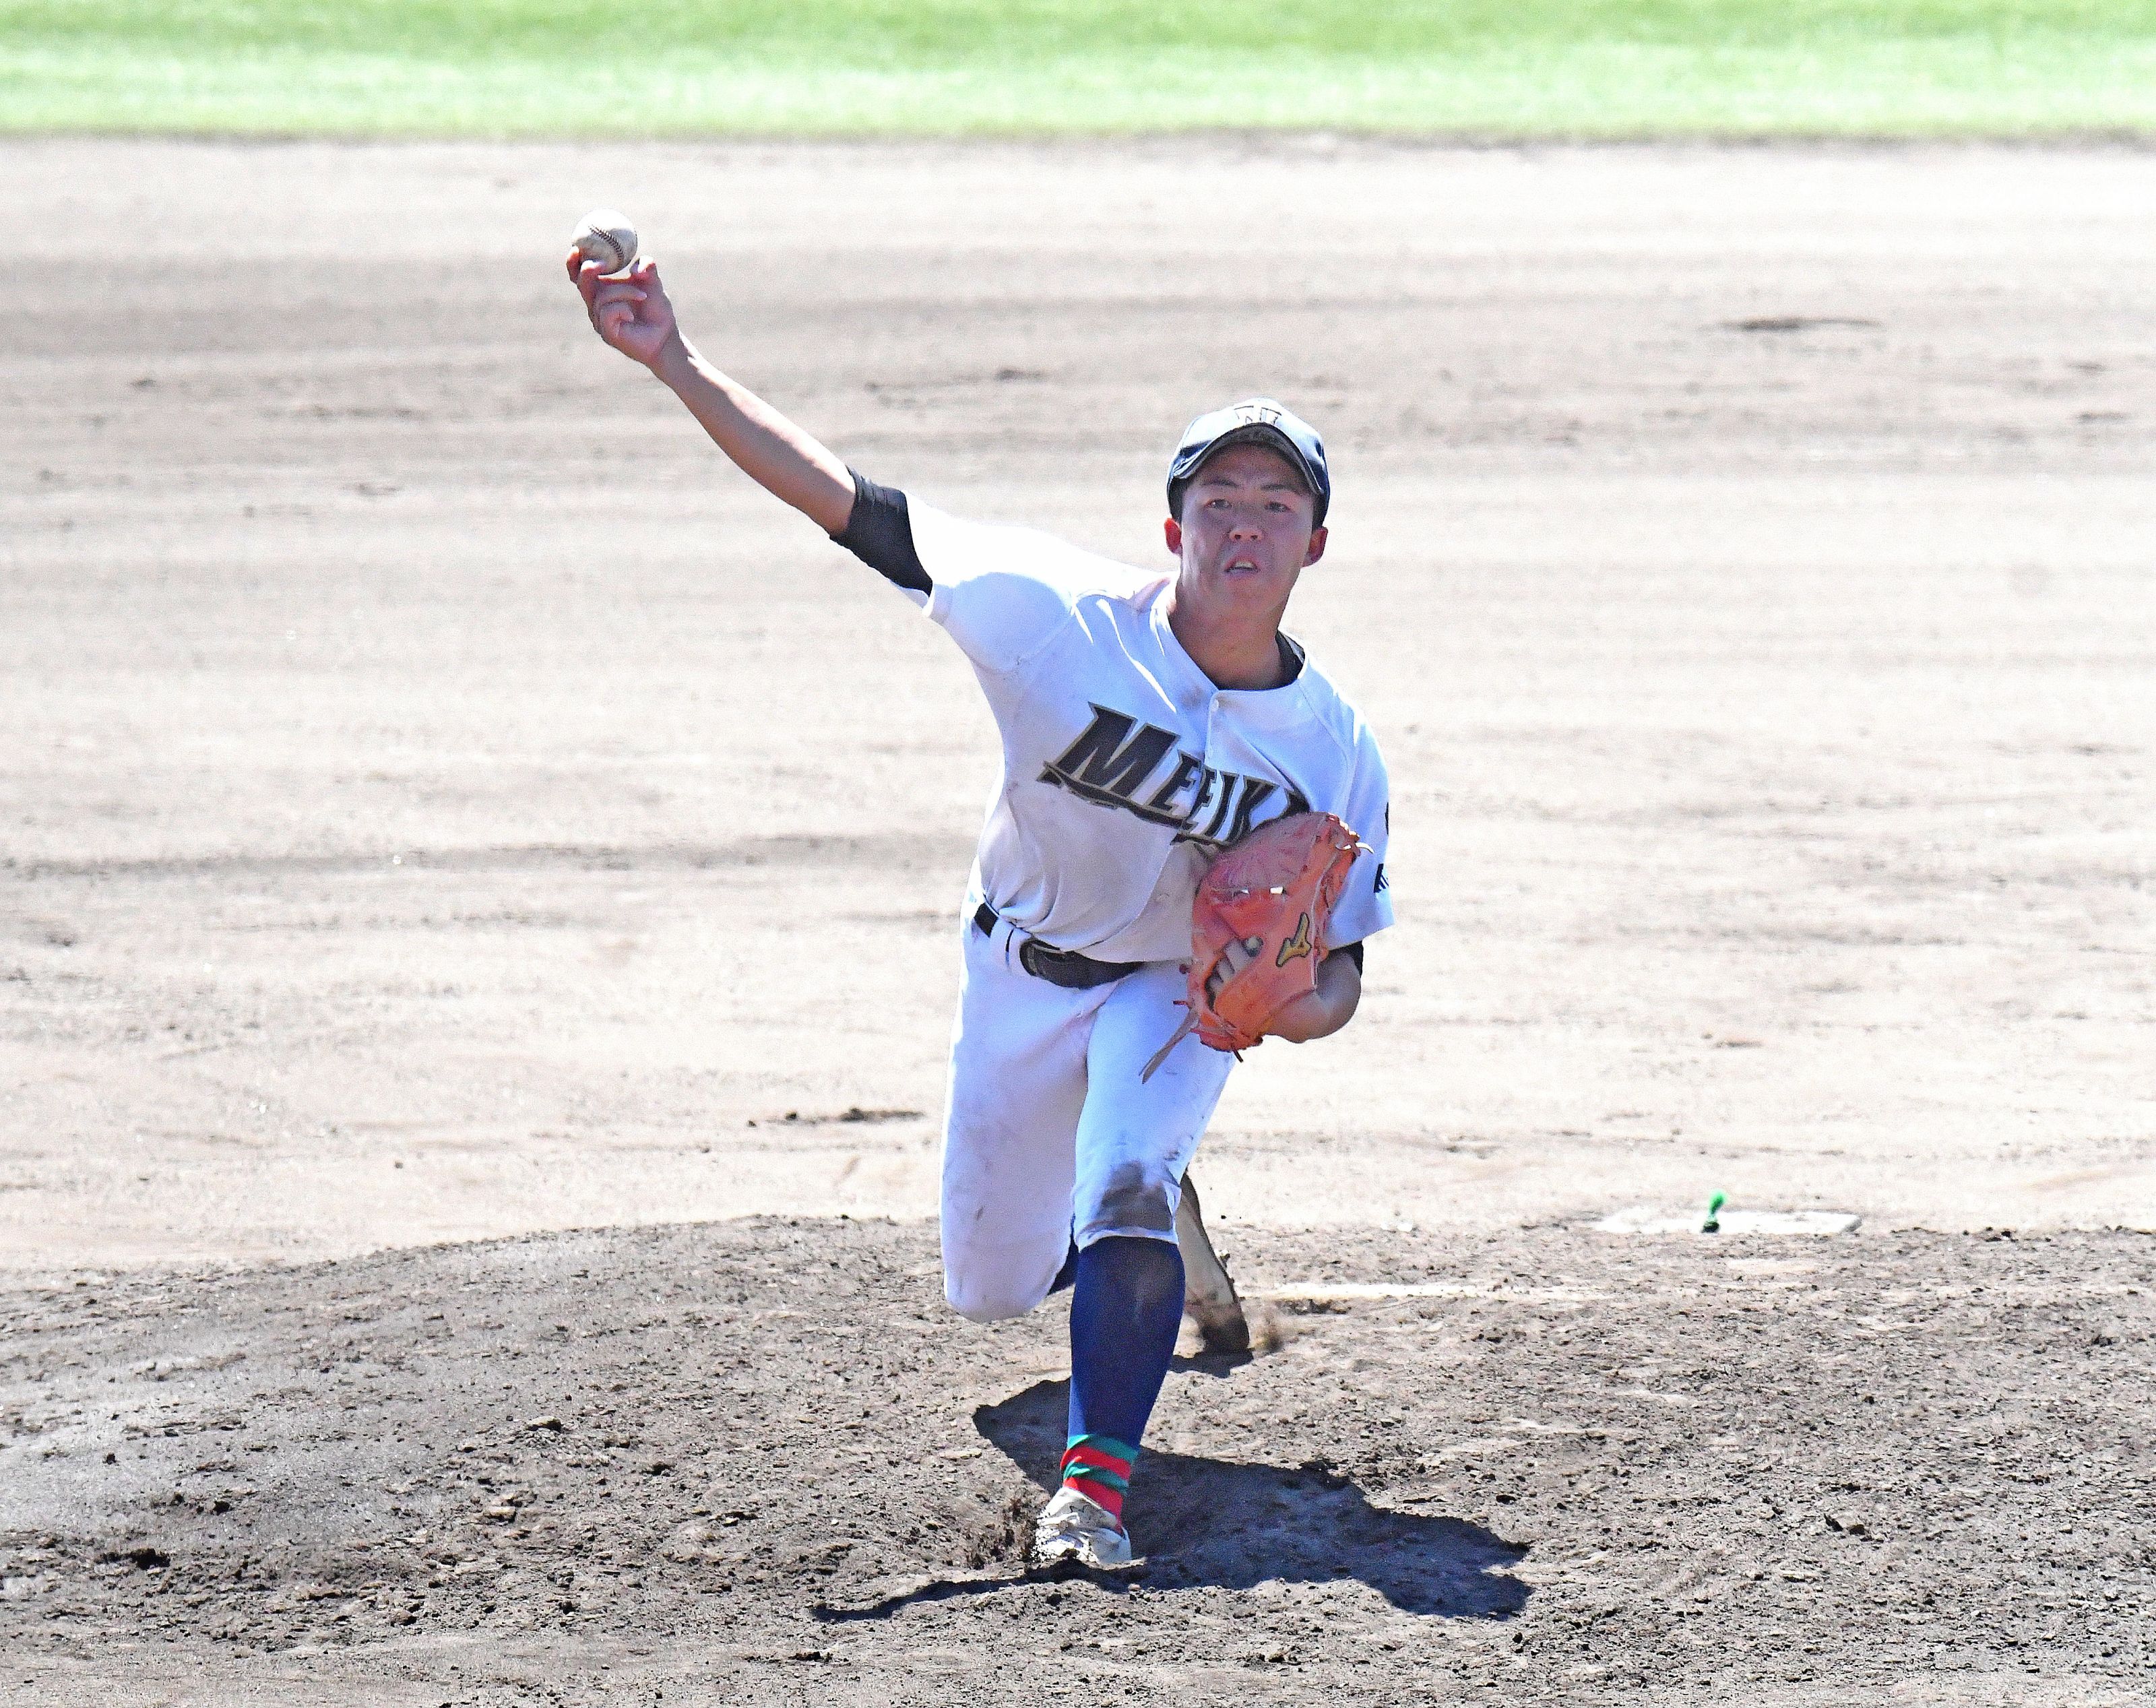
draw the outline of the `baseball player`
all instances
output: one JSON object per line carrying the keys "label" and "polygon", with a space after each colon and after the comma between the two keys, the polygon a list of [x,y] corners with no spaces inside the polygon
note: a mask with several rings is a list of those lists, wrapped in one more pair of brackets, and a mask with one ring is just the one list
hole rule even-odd
{"label": "baseball player", "polygon": [[[1359,1001],[1363,939],[1392,922],[1383,864],[1389,825],[1387,777],[1371,731],[1279,624],[1296,577],[1324,552],[1330,474],[1318,434],[1279,405],[1259,399],[1199,418],[1186,431],[1168,471],[1165,539],[1173,572],[1128,568],[1030,531],[963,522],[855,473],[821,443],[706,361],[685,337],[652,262],[617,278],[572,253],[568,266],[598,335],[666,383],[733,464],[876,570],[949,634],[971,664],[998,726],[1004,758],[959,922],[963,985],[951,1051],[940,1213],[947,1299],[961,1315],[983,1322],[1026,1313],[1063,1286],[1071,1288],[1070,1428],[1060,1485],[1035,1526],[1036,1558],[1111,1568],[1132,1559],[1123,1504],[1142,1434],[1169,1366],[1186,1299],[1186,1269],[1177,1236],[1185,1172],[1236,1059],[1191,1034],[1141,1075],[1182,1018],[1195,888],[1214,855],[1258,824],[1292,812],[1335,813],[1363,839],[1310,965],[1315,982],[1269,1020],[1267,1032],[1299,1043],[1338,1031]],[[1243,968],[1232,948],[1214,982]]]}

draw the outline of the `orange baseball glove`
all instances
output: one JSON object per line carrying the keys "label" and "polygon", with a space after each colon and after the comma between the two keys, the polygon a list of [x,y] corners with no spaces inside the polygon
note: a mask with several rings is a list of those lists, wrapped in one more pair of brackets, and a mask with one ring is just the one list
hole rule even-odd
{"label": "orange baseball glove", "polygon": [[[1141,1076],[1147,1080],[1175,1045],[1194,1029],[1211,1049],[1239,1053],[1258,1044],[1274,1018],[1292,1000],[1314,989],[1325,927],[1362,844],[1345,823],[1332,814],[1301,812],[1262,824],[1217,856],[1198,885],[1193,907],[1193,943],[1183,1023],[1151,1059]],[[1222,972],[1229,943],[1237,941],[1251,958],[1238,971]]]}

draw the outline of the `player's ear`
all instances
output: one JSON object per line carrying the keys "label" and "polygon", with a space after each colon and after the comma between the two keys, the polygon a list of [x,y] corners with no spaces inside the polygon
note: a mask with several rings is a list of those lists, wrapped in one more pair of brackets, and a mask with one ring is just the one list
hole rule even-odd
{"label": "player's ear", "polygon": [[1183,546],[1183,532],[1178,521],[1171,515],[1166,521],[1164,526],[1164,536],[1167,549],[1179,560]]}
{"label": "player's ear", "polygon": [[1312,528],[1303,567],[1308,567],[1318,562],[1324,553],[1328,536],[1327,529],[1322,526]]}

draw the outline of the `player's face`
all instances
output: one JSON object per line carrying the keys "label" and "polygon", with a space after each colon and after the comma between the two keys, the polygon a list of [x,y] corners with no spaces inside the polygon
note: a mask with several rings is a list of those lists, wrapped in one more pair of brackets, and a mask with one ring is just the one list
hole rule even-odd
{"label": "player's face", "polygon": [[1236,445],[1218,453],[1204,463],[1183,494],[1182,516],[1167,523],[1167,542],[1183,563],[1183,578],[1202,599],[1223,598],[1283,607],[1301,568],[1316,562],[1324,549],[1325,530],[1311,526],[1315,501],[1292,466],[1280,454],[1260,445]]}

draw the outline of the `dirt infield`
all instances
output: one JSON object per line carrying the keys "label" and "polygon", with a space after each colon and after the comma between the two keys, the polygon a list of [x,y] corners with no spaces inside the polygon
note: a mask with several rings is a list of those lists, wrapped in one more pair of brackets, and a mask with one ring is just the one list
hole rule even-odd
{"label": "dirt infield", "polygon": [[[1228,1218],[1496,1225],[1730,1193],[1943,1228],[2156,1222],[2149,1037],[2152,590],[2156,155],[1981,150],[1433,151],[1291,144],[1045,148],[426,149],[15,144],[0,154],[10,198],[71,241],[66,304],[21,316],[1,360],[8,622],[0,628],[4,1163],[0,1261],[15,1269],[360,1251],[386,1243],[752,1212],[929,1214],[956,907],[993,750],[970,680],[944,641],[871,577],[730,474],[649,381],[595,345],[553,267],[578,212],[630,204],[702,342],[870,469],[972,513],[1032,521],[1141,560],[1157,550],[1163,447],[1196,408],[1252,389],[1281,392],[1329,431],[1338,468],[1333,547],[1294,618],[1381,729],[1395,778],[1402,926],[1375,957],[1367,1018],[1323,1049],[1260,1051],[1229,1091],[1206,1162]],[[1303,251],[1267,249],[1263,222],[1196,213],[1247,203],[1291,220]]]}
{"label": "dirt infield", "polygon": [[[2156,155],[2121,150],[1421,150],[1312,141],[1045,147],[373,148],[26,143],[0,147],[0,183],[31,228],[65,233],[66,264],[0,346],[0,1269],[9,1275],[2,1621],[30,1700],[338,1698],[498,1700],[598,1700],[601,1677],[793,1699],[1036,1699],[1234,1671],[1233,1694],[1589,1700],[1743,1679],[1752,1701],[2096,1701],[2150,1655],[2107,1610],[2148,1592],[2148,1541],[2111,1536],[2148,1468],[2108,1407],[2145,1336],[2156,1181],[2152,918]],[[1373,944],[1365,1013],[1337,1041],[1253,1054],[1200,1156],[1209,1206],[1273,1280],[1364,1269],[1581,1292],[1569,1352],[1534,1297],[1432,1297],[1303,1320],[1281,1357],[1178,1376],[1159,1458],[1156,1577],[1127,1596],[992,1577],[1055,1360],[1055,1316],[979,1337],[936,1314],[927,1239],[958,900],[993,749],[971,680],[943,639],[860,567],[729,475],[667,398],[590,339],[557,269],[575,216],[599,202],[632,208],[699,341],[880,480],[1150,562],[1166,446],[1198,408],[1270,390],[1317,419],[1335,449],[1334,543],[1290,623],[1371,713],[1393,766],[1399,928]],[[1586,1225],[1613,1209],[1695,1208],[1717,1188],[1741,1204],[1856,1211],[1856,1239],[1766,1252],[1691,1299],[1697,1246],[1600,1243]],[[1180,1530],[1214,1501],[1318,1517],[1315,1552]],[[499,1546],[479,1495],[547,1488],[577,1517]],[[869,1475],[871,1436],[915,1412],[935,1420],[932,1473]],[[1686,1373],[1681,1406],[1578,1361],[1616,1344]],[[132,1434],[182,1390],[244,1439]],[[1453,1476],[1496,1439],[1531,1475],[1512,1504]],[[612,1510],[641,1585],[616,1589],[583,1526]],[[644,1305],[696,1341],[677,1383],[639,1335]],[[1994,1394],[1990,1460],[1939,1457]],[[691,1231],[619,1230],[758,1214],[814,1220]],[[950,1585],[864,1619],[910,1575]]]}
{"label": "dirt infield", "polygon": [[1132,1490],[1133,1538],[1152,1568],[1129,1583],[1029,1577],[1019,1553],[1063,1441],[1060,1313],[955,1335],[939,1298],[933,1236],[921,1227],[806,1221],[536,1238],[249,1274],[69,1288],[13,1304],[3,1391],[18,1432],[1,1497],[0,1693],[43,1704],[261,1701],[1038,1703],[1155,1700],[1601,1703],[1614,1697],[1794,1704],[2146,1702],[2156,1655],[2145,1608],[2156,1589],[2155,1473],[2142,1387],[2156,1332],[2156,1246],[2143,1235],[1873,1236],[1786,1248],[1573,1235],[1256,1236],[1238,1251],[1246,1280],[1404,1284],[1417,1293],[1283,1317],[1281,1349],[1255,1359],[1180,1362]]}

